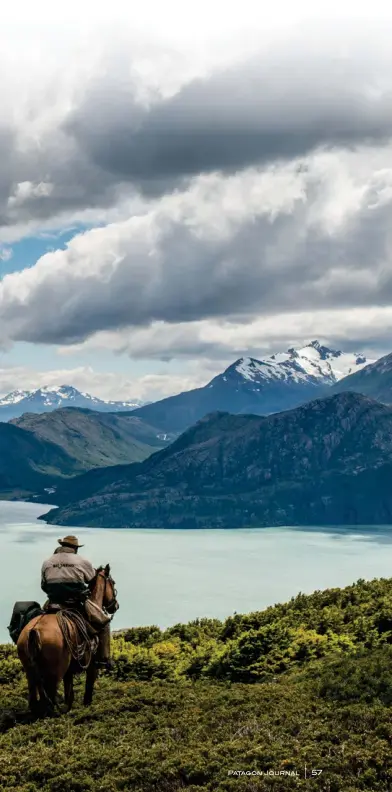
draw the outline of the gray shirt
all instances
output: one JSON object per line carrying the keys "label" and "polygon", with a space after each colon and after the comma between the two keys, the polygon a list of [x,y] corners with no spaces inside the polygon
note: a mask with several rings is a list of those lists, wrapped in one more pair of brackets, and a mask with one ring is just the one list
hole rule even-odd
{"label": "gray shirt", "polygon": [[43,563],[41,573],[42,583],[89,583],[96,574],[95,570],[91,563],[86,559],[67,548],[60,547]]}

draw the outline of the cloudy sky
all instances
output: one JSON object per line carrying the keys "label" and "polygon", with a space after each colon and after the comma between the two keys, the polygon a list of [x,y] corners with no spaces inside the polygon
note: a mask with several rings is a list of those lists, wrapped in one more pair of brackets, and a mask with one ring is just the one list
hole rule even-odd
{"label": "cloudy sky", "polygon": [[215,0],[190,5],[174,1],[100,4],[69,2],[60,19],[46,0],[29,3],[15,1],[2,23],[0,64],[0,393],[47,384],[71,384],[105,398],[155,398],[202,384],[243,353],[258,357],[318,338],[331,345],[377,356],[392,350],[392,14],[383,3],[338,3],[281,2],[228,4]]}

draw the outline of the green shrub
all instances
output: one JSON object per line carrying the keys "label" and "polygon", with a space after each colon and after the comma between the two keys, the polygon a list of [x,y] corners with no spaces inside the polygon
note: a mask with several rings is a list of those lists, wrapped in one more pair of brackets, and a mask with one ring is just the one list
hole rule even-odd
{"label": "green shrub", "polygon": [[338,701],[349,701],[372,702],[377,700],[388,706],[392,706],[392,646],[383,646],[371,651],[363,650],[350,656],[329,661],[323,664],[315,673],[315,681],[317,693],[320,697]]}
{"label": "green shrub", "polygon": [[[156,627],[128,629],[113,637],[114,671],[99,678],[91,708],[81,706],[84,678],[77,678],[75,709],[62,717],[32,722],[27,711],[27,686],[14,646],[0,647],[0,789],[9,792],[167,792],[230,792],[272,788],[276,791],[321,789],[331,792],[388,792],[392,787],[392,717],[392,650],[390,629],[392,580],[377,580],[295,597],[290,602],[250,614],[232,616],[224,622],[204,618],[163,631]],[[229,777],[228,769],[261,770],[298,769],[296,780]],[[318,780],[304,779],[304,765],[324,771]]]}

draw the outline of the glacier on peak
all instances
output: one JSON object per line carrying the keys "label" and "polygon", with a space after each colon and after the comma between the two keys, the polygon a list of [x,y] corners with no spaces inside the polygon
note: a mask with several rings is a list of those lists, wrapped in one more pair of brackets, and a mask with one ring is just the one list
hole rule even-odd
{"label": "glacier on peak", "polygon": [[105,401],[89,394],[78,391],[75,387],[66,385],[59,386],[43,386],[37,389],[29,391],[16,390],[0,398],[0,421],[7,421],[28,412],[33,413],[40,413],[66,407],[74,407],[84,409],[92,409],[100,411],[117,411],[132,410],[143,405],[137,399],[126,401]]}
{"label": "glacier on peak", "polygon": [[320,384],[333,384],[353,372],[358,371],[366,365],[375,361],[369,360],[362,354],[330,349],[316,340],[298,349],[291,348],[286,352],[276,353],[260,360],[249,357],[240,358],[229,368],[233,370],[245,380],[256,383],[262,380],[276,380]]}
{"label": "glacier on peak", "polygon": [[19,390],[15,390],[0,398],[0,405],[7,405],[16,404],[27,397],[30,393],[27,391]]}

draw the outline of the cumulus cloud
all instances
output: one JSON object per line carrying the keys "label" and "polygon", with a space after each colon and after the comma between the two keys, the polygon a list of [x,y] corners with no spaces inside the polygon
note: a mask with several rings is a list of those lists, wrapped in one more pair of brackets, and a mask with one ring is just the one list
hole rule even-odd
{"label": "cumulus cloud", "polygon": [[46,254],[30,269],[6,276],[0,285],[0,338],[60,344],[80,343],[96,333],[127,327],[147,327],[155,322],[177,324],[212,319],[239,319],[288,313],[319,309],[389,305],[392,295],[391,244],[390,216],[392,196],[392,170],[378,167],[392,151],[388,149],[344,154],[340,151],[261,170],[251,169],[232,176],[200,176],[188,190],[159,199],[147,213],[75,236],[65,249]]}
{"label": "cumulus cloud", "polygon": [[386,141],[392,135],[392,56],[388,26],[374,23],[370,31],[359,24],[339,29],[308,25],[289,33],[265,31],[259,38],[259,49],[246,57],[233,47],[232,63],[227,53],[218,59],[209,53],[187,56],[160,43],[142,42],[129,33],[93,47],[45,46],[38,64],[29,48],[19,56],[15,77],[15,58],[3,53],[2,70],[9,76],[3,86],[4,113],[0,128],[0,235],[11,237],[48,222],[57,222],[89,211],[99,222],[104,215],[141,192],[147,200],[178,189],[184,190],[191,179],[201,173],[230,173],[253,166],[301,157],[318,147],[352,147]]}
{"label": "cumulus cloud", "polygon": [[49,197],[53,190],[53,185],[47,182],[42,182],[35,184],[29,181],[25,181],[17,184],[15,186],[13,194],[8,197],[8,207],[20,207],[27,202],[32,199],[45,197]]}
{"label": "cumulus cloud", "polygon": [[[391,322],[392,285],[390,216],[392,199],[392,51],[390,45],[391,23],[354,21],[349,24],[303,23],[301,2],[281,12],[263,9],[251,35],[252,15],[245,36],[236,36],[238,13],[214,14],[216,34],[230,17],[231,40],[222,47],[206,35],[199,8],[191,31],[188,24],[170,32],[165,5],[158,22],[165,34],[161,40],[145,37],[150,18],[144,6],[121,32],[90,36],[90,14],[80,23],[81,37],[74,41],[65,30],[55,36],[48,30],[42,47],[28,28],[12,41],[8,36],[0,54],[2,118],[0,124],[0,260],[8,260],[12,242],[29,233],[50,234],[55,228],[101,226],[75,236],[65,248],[46,253],[32,268],[5,276],[0,283],[0,349],[15,341],[60,345],[64,352],[103,347],[134,358],[184,362],[183,375],[162,372],[134,383],[81,368],[53,372],[53,384],[70,378],[78,387],[112,397],[117,395],[149,398],[202,384],[235,356],[251,353],[258,356],[319,337],[338,346],[388,351]],[[47,384],[47,374],[22,370],[14,377]],[[212,22],[210,3],[205,6],[205,19]],[[143,36],[137,28],[142,16],[145,22]]]}
{"label": "cumulus cloud", "polygon": [[100,398],[111,400],[128,400],[135,398],[146,401],[154,400],[177,393],[182,390],[200,386],[214,375],[210,374],[208,362],[200,363],[195,367],[191,366],[180,375],[161,373],[148,374],[137,377],[132,377],[112,372],[99,372],[88,366],[41,371],[26,367],[14,367],[0,368],[0,395],[5,395],[15,390],[34,390],[40,387],[47,386],[72,385],[83,392],[87,392]]}
{"label": "cumulus cloud", "polygon": [[108,332],[99,332],[82,344],[58,349],[59,354],[65,357],[91,351],[106,350],[118,354],[124,354],[135,360],[149,360],[169,363],[174,360],[188,361],[201,360],[207,377],[206,361],[210,360],[211,366],[209,370],[217,372],[236,358],[249,355],[259,358],[294,347],[300,348],[315,338],[333,348],[367,354],[374,358],[390,351],[390,339],[392,331],[392,307],[339,309],[296,312],[253,318],[244,318],[243,322],[226,320],[208,320],[170,325],[162,322],[154,323],[149,328],[137,328]]}
{"label": "cumulus cloud", "polygon": [[185,84],[172,96],[155,100],[145,108],[135,101],[131,84],[125,90],[98,84],[89,89],[84,100],[68,120],[68,128],[89,160],[120,178],[127,178],[146,191],[166,192],[174,180],[200,173],[219,170],[229,172],[259,163],[298,157],[319,146],[337,146],[387,140],[392,134],[392,82],[385,78],[392,65],[386,42],[377,40],[377,48],[369,48],[364,39],[349,41],[334,32],[334,37],[317,35],[305,40],[298,36],[293,40],[283,39],[276,48],[268,48],[249,61]]}

